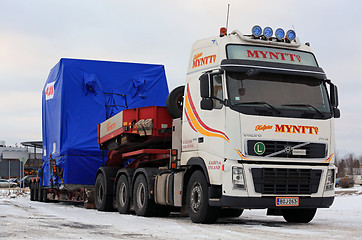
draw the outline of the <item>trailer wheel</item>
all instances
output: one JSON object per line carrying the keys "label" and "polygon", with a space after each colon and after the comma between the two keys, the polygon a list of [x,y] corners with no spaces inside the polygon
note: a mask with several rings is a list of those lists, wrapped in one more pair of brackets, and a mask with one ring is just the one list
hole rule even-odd
{"label": "trailer wheel", "polygon": [[33,182],[34,190],[34,201],[39,201],[39,193],[38,188],[39,184],[38,186],[38,181],[34,181],[36,182]]}
{"label": "trailer wheel", "polygon": [[130,207],[130,190],[128,180],[126,176],[125,175],[121,175],[117,183],[116,190],[116,205],[118,210],[120,214],[124,214],[129,213]]}
{"label": "trailer wheel", "polygon": [[220,216],[222,218],[237,218],[241,216],[243,212],[243,209],[236,209],[228,208],[226,209],[221,209]]}
{"label": "trailer wheel", "polygon": [[30,190],[30,201],[35,201],[35,190],[34,192],[35,188],[34,190],[34,184],[32,180],[29,184]]}
{"label": "trailer wheel", "polygon": [[108,192],[107,194],[106,184],[106,180],[103,174],[101,173],[97,176],[95,184],[95,193],[94,191],[95,197],[95,203],[97,210],[102,211],[108,211],[112,210],[113,206],[113,197]]}
{"label": "trailer wheel", "polygon": [[166,107],[171,117],[175,118],[179,118],[182,116],[183,108],[184,88],[186,87],[182,86],[180,86],[171,91],[171,92],[168,96],[166,102]]}
{"label": "trailer wheel", "polygon": [[188,213],[191,220],[195,223],[213,223],[217,221],[220,212],[220,208],[214,207],[209,206],[208,199],[209,194],[208,189],[208,185],[204,175],[201,171],[197,170],[192,175],[189,181],[187,192],[187,201]]}
{"label": "trailer wheel", "polygon": [[156,207],[154,202],[148,197],[148,191],[149,193],[147,182],[145,177],[143,174],[139,174],[136,179],[133,190],[133,201],[134,209],[136,213],[136,215],[141,216],[147,216],[145,217],[153,216],[155,215],[155,211]]}
{"label": "trailer wheel", "polygon": [[44,202],[48,202],[49,200],[47,197],[47,189],[42,188],[42,201]]}
{"label": "trailer wheel", "polygon": [[41,185],[41,181],[38,181],[38,201],[43,202],[43,189]]}
{"label": "trailer wheel", "polygon": [[300,209],[282,209],[282,214],[284,218],[287,222],[296,223],[307,223],[311,221],[314,217],[317,209],[315,208],[302,209],[298,208]]}

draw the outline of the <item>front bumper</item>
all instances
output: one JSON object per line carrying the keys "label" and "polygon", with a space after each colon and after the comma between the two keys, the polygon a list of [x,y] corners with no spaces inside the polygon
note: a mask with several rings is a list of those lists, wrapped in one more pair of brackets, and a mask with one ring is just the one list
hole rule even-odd
{"label": "front bumper", "polygon": [[[233,208],[255,209],[274,208],[287,208],[285,207],[276,206],[275,201],[276,197],[244,197],[224,196],[224,194],[221,198],[216,201],[211,199],[209,202],[210,206],[232,207]],[[327,208],[331,206],[334,200],[334,197],[299,197],[299,206],[292,208]]]}

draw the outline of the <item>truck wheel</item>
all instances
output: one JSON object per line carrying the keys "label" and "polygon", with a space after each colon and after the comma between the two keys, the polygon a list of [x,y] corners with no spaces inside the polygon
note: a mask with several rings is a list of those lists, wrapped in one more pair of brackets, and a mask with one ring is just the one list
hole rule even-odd
{"label": "truck wheel", "polygon": [[122,174],[117,183],[116,190],[116,205],[118,210],[120,214],[124,214],[129,213],[130,207],[130,190],[128,180],[126,176]]}
{"label": "truck wheel", "polygon": [[209,206],[208,199],[209,194],[208,189],[208,185],[204,175],[201,171],[198,170],[193,173],[190,179],[187,190],[187,199],[188,213],[191,220],[195,223],[213,223],[217,221],[220,212],[220,208],[214,207]]}
{"label": "truck wheel", "polygon": [[108,211],[112,210],[113,206],[113,198],[107,191],[105,182],[106,182],[104,175],[101,173],[97,176],[95,184],[95,188],[94,195],[95,193],[94,199],[95,197],[95,203],[97,210],[102,211]]}
{"label": "truck wheel", "polygon": [[307,223],[311,221],[314,217],[317,209],[315,208],[302,209],[298,208],[300,209],[282,209],[282,214],[284,218],[287,222],[296,223]]}
{"label": "truck wheel", "polygon": [[237,218],[241,216],[243,212],[243,209],[235,209],[230,208],[226,209],[222,209],[220,213],[220,217],[225,218]]}
{"label": "truck wheel", "polygon": [[141,216],[147,216],[145,217],[153,216],[155,215],[155,211],[156,207],[154,202],[148,197],[148,191],[149,193],[147,182],[145,177],[143,174],[139,174],[136,179],[133,190],[133,201],[134,209],[136,213],[136,215]]}
{"label": "truck wheel", "polygon": [[30,201],[35,201],[35,191],[33,182],[31,181],[29,185],[30,187]]}
{"label": "truck wheel", "polygon": [[182,115],[183,108],[184,88],[186,87],[182,86],[180,86],[171,91],[171,92],[168,96],[166,102],[166,107],[170,115],[174,118],[180,118]]}
{"label": "truck wheel", "polygon": [[34,201],[39,201],[39,193],[38,188],[39,184],[38,186],[38,181],[36,181],[33,183],[34,189]]}

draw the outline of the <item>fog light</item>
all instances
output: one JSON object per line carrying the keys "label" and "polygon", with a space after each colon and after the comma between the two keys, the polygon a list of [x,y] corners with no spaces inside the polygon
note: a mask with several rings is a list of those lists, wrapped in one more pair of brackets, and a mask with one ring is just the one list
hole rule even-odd
{"label": "fog light", "polygon": [[232,177],[233,189],[245,189],[245,184],[244,179],[243,168],[237,167],[233,167],[232,170]]}

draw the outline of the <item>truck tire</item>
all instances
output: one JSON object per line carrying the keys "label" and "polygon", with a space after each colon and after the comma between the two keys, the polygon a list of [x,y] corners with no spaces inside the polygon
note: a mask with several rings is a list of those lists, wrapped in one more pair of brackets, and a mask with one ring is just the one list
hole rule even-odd
{"label": "truck tire", "polygon": [[35,201],[35,193],[34,184],[32,180],[29,184],[30,190],[30,201]]}
{"label": "truck tire", "polygon": [[192,174],[187,189],[187,197],[186,202],[187,200],[188,213],[191,220],[195,223],[215,223],[219,216],[220,208],[216,207],[211,207],[208,201],[209,191],[209,187],[205,177],[203,173],[199,169]]}
{"label": "truck tire", "polygon": [[139,174],[136,179],[134,184],[133,193],[133,204],[136,215],[148,217],[153,216],[156,214],[156,207],[154,202],[148,196],[148,191],[149,193],[147,182],[145,177],[143,174]]}
{"label": "truck tire", "polygon": [[116,187],[116,202],[117,210],[118,210],[120,214],[124,214],[129,213],[130,207],[130,189],[128,180],[126,176],[127,175],[121,175],[119,179],[118,180]]}
{"label": "truck tire", "polygon": [[243,209],[236,209],[228,208],[226,209],[221,209],[220,216],[222,218],[237,218],[241,216],[243,212]]}
{"label": "truck tire", "polygon": [[95,192],[94,190],[95,198],[95,203],[97,210],[102,211],[109,211],[113,209],[113,197],[111,194],[107,193],[106,182],[106,180],[103,174],[104,173],[99,173],[96,179],[95,186]]}
{"label": "truck tire", "polygon": [[284,218],[287,222],[296,223],[307,223],[311,221],[314,217],[317,209],[316,208],[312,208],[304,209],[298,208],[300,209],[282,209],[282,214]]}
{"label": "truck tire", "polygon": [[179,118],[182,116],[183,108],[184,88],[186,87],[182,86],[180,86],[171,91],[171,92],[168,96],[166,102],[166,107],[168,111],[172,118]]}

